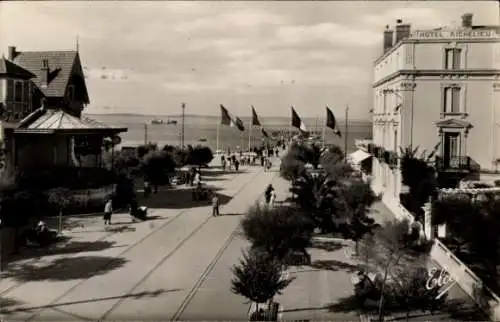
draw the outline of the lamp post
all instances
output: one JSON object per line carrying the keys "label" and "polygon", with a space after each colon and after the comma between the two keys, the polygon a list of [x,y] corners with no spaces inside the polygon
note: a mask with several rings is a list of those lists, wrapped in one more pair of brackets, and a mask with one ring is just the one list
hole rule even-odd
{"label": "lamp post", "polygon": [[181,105],[182,111],[181,128],[181,148],[185,147],[184,146],[184,135],[185,117],[185,110],[186,106],[185,103],[182,103]]}

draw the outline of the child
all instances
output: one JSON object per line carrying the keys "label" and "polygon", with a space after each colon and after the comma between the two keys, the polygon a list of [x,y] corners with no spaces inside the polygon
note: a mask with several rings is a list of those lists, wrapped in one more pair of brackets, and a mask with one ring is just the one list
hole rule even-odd
{"label": "child", "polygon": [[219,199],[217,195],[217,194],[212,191],[212,207],[213,211],[212,214],[214,216],[218,216],[220,215],[219,210]]}
{"label": "child", "polygon": [[111,225],[111,218],[113,210],[112,205],[112,198],[110,197],[109,196],[105,205],[104,214],[104,222],[105,226],[106,224]]}

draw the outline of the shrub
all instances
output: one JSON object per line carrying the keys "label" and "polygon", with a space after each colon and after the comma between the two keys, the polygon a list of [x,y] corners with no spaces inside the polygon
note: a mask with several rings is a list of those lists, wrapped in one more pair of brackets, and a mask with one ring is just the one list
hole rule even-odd
{"label": "shrub", "polygon": [[267,256],[263,253],[243,253],[243,259],[240,260],[239,265],[233,266],[232,271],[234,276],[231,282],[231,291],[235,294],[241,295],[257,304],[257,312],[259,309],[258,305],[269,301],[276,295],[281,293],[293,280],[292,278],[282,279],[282,265],[277,261]]}
{"label": "shrub", "polygon": [[187,152],[187,164],[196,165],[200,166],[209,164],[213,159],[213,154],[210,148],[205,146],[196,146],[194,147],[188,147]]}
{"label": "shrub", "polygon": [[165,152],[161,151],[152,151],[143,157],[141,164],[141,171],[144,175],[146,179],[150,181],[153,184],[165,184],[169,182],[168,178],[171,173],[175,170],[175,165],[171,155]]}
{"label": "shrub", "polygon": [[298,251],[307,254],[306,249],[310,244],[314,227],[311,221],[300,213],[295,207],[279,207],[271,208],[255,205],[249,209],[248,213],[242,221],[242,227],[246,238],[252,243],[252,247],[263,250],[272,258],[282,261],[290,251]]}
{"label": "shrub", "polygon": [[285,179],[289,181],[293,181],[299,178],[305,171],[305,163],[292,157],[289,155],[285,155],[281,161],[280,168],[280,176]]}
{"label": "shrub", "polygon": [[425,265],[425,256],[414,252],[408,249],[407,245],[409,226],[409,222],[396,220],[390,222],[386,222],[381,228],[375,230],[374,234],[368,234],[363,237],[359,244],[359,258],[363,260],[368,269],[375,271],[381,275],[379,310],[379,321],[383,320],[385,300],[391,298],[388,295],[395,293],[389,282],[389,277],[399,280],[398,276],[412,267],[419,267]]}

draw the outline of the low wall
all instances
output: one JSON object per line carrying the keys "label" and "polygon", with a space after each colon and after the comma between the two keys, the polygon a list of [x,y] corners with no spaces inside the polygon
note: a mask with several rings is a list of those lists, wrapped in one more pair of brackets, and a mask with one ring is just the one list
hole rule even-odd
{"label": "low wall", "polygon": [[411,224],[414,220],[414,216],[404,207],[392,196],[384,194],[382,198],[383,203],[384,203],[387,207],[395,216],[398,220],[402,220],[407,219]]}
{"label": "low wall", "polygon": [[488,287],[484,285],[480,278],[475,274],[462,262],[442,243],[436,238],[431,249],[430,255],[441,267],[446,269],[464,291],[467,294],[485,311],[493,321],[500,321],[500,297],[493,293]]}
{"label": "low wall", "polygon": [[[484,311],[493,321],[500,321],[500,297],[491,291],[487,286],[483,284],[482,280],[475,274],[462,262],[442,243],[438,239],[434,239],[434,243],[431,249],[430,255],[433,260],[442,267],[446,269],[457,282],[457,283]],[[394,197],[387,195],[383,195],[382,200],[387,207],[395,216],[399,220],[407,219],[412,223],[414,219],[412,214],[401,205]]]}

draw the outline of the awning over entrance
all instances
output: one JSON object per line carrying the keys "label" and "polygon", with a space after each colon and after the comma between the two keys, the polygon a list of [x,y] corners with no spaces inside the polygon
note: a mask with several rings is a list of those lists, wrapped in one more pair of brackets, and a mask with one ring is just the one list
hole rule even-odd
{"label": "awning over entrance", "polygon": [[348,157],[352,163],[356,164],[360,164],[363,161],[371,157],[371,154],[370,154],[360,149],[348,155]]}
{"label": "awning over entrance", "polygon": [[126,132],[127,128],[114,127],[104,124],[83,116],[79,118],[72,115],[62,110],[43,109],[39,109],[28,116],[20,122],[18,127],[13,132],[17,134],[53,134],[58,133],[65,134],[106,134],[113,135],[122,132]]}

